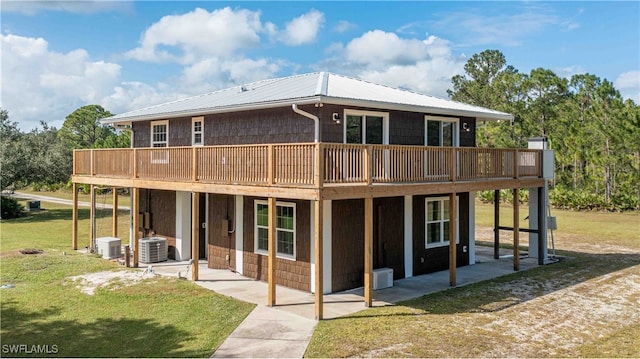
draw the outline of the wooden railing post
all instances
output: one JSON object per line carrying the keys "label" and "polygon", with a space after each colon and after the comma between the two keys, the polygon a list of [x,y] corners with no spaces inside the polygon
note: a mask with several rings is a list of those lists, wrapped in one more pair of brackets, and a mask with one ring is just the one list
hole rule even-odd
{"label": "wooden railing post", "polygon": [[93,176],[95,175],[94,162],[95,162],[94,157],[94,150],[92,149],[90,149],[90,175]]}
{"label": "wooden railing post", "polygon": [[371,185],[373,181],[372,182],[373,176],[373,170],[372,153],[373,149],[371,145],[367,145],[364,150],[364,178],[367,185]]}
{"label": "wooden railing post", "polygon": [[132,175],[134,179],[138,177],[138,171],[137,167],[138,159],[138,153],[137,148],[133,148],[132,157],[133,162],[132,169]]}
{"label": "wooden railing post", "polygon": [[322,189],[324,181],[325,169],[325,160],[323,144],[321,143],[315,143],[315,175],[314,182],[318,189]]}
{"label": "wooden railing post", "polygon": [[519,178],[519,153],[518,149],[515,149],[514,151],[513,166],[513,170],[514,178],[517,179]]}
{"label": "wooden railing post", "polygon": [[76,149],[74,149],[72,153],[72,175],[76,175],[77,173],[77,166]]}
{"label": "wooden railing post", "polygon": [[449,158],[450,162],[449,166],[450,174],[450,180],[453,182],[457,181],[456,180],[456,164],[455,157],[456,153],[454,147],[449,147],[450,154]]}
{"label": "wooden railing post", "polygon": [[272,186],[275,182],[275,156],[274,145],[270,144],[269,146],[268,144],[268,184]]}
{"label": "wooden railing post", "polygon": [[192,181],[195,182],[198,180],[198,172],[197,147],[192,147]]}

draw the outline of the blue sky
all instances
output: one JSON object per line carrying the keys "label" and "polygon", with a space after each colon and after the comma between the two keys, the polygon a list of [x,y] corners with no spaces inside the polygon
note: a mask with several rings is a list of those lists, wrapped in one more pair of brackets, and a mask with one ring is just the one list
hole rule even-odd
{"label": "blue sky", "polygon": [[329,71],[446,98],[452,75],[461,74],[467,58],[486,49],[497,49],[504,53],[509,64],[526,73],[537,67],[547,68],[564,77],[588,72],[613,82],[625,97],[640,103],[640,1],[616,2],[348,2],[334,1],[310,2],[69,1],[1,1],[2,64],[0,105],[23,130],[31,130],[42,120],[59,128],[68,114],[86,104],[100,104],[114,114],[261,79],[317,71]]}

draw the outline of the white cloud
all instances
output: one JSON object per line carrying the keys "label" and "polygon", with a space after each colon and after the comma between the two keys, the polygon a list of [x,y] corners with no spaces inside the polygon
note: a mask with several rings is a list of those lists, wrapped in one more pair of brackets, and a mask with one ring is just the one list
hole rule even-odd
{"label": "white cloud", "polygon": [[367,80],[395,87],[404,88],[440,97],[447,97],[446,90],[450,88],[451,77],[457,74],[463,73],[465,58],[452,56],[450,41],[433,36],[429,36],[423,40],[412,38],[408,39],[400,38],[396,34],[377,30],[366,33],[344,45],[336,43],[330,45],[325,51],[332,57],[319,66],[352,75]]}
{"label": "white cloud", "polygon": [[98,103],[112,92],[114,85],[119,84],[120,72],[120,65],[101,61],[92,61],[86,51],[81,49],[65,53],[59,53],[48,50],[48,44],[44,39],[23,37],[10,34],[1,36],[2,53],[2,108],[8,110],[11,119],[20,123],[21,128],[29,130],[35,127],[42,120],[57,127],[61,126],[66,116],[78,107],[92,103]]}
{"label": "white cloud", "polygon": [[39,12],[50,11],[65,12],[83,14],[91,14],[95,13],[117,11],[124,12],[131,11],[133,7],[131,1],[92,1],[88,0],[78,1],[56,1],[49,0],[45,1],[2,1],[2,12],[14,12],[29,15],[34,15]]}
{"label": "white cloud", "polygon": [[518,46],[522,44],[522,39],[531,34],[539,32],[549,25],[557,25],[560,21],[557,16],[533,7],[520,13],[510,14],[501,13],[494,15],[488,14],[484,11],[468,11],[443,14],[442,19],[434,23],[434,28],[447,33],[454,33],[474,45],[500,44],[506,46]]}
{"label": "white cloud", "polygon": [[417,39],[401,39],[395,34],[378,30],[370,31],[348,43],[346,47],[346,54],[349,61],[375,67],[382,66],[386,66],[390,64],[409,64],[425,58],[428,54],[427,45],[423,42]]}
{"label": "white cloud", "polygon": [[579,74],[583,74],[587,72],[582,66],[576,65],[578,66],[569,66],[555,69],[555,73],[560,77],[564,78],[569,79],[574,75]]}
{"label": "white cloud", "polygon": [[260,34],[263,30],[263,26],[260,20],[260,13],[242,9],[234,11],[230,7],[212,11],[212,12],[198,8],[186,14],[165,16],[151,26],[143,33],[140,46],[126,53],[128,57],[142,61],[153,62],[178,62],[182,64],[193,64],[207,57],[215,56],[230,57],[238,51],[254,47],[260,43]]}
{"label": "white cloud", "polygon": [[337,23],[333,30],[335,32],[339,33],[343,33],[348,31],[357,27],[356,25],[348,21],[344,20],[342,20]]}
{"label": "white cloud", "polygon": [[312,10],[307,13],[295,18],[286,24],[285,28],[278,36],[281,41],[286,44],[292,46],[297,46],[312,43],[316,40],[319,31],[323,26],[325,21],[324,14],[316,10]]}
{"label": "white cloud", "polygon": [[618,89],[623,97],[626,98],[632,99],[636,104],[640,104],[640,71],[636,70],[621,73],[614,82],[614,86]]}

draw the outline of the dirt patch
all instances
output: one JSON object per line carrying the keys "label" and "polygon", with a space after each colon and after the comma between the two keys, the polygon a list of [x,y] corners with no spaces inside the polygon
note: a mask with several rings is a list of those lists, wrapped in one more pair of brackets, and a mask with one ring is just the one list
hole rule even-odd
{"label": "dirt patch", "polygon": [[631,325],[635,326],[640,325],[640,313],[637,309],[640,302],[640,266],[636,266],[584,281],[576,280],[574,284],[556,291],[553,279],[546,281],[543,288],[529,282],[529,277],[504,285],[520,303],[504,310],[499,315],[489,314],[492,322],[480,328],[513,338],[517,346],[496,346],[490,351],[482,354],[489,357],[533,356],[548,357],[573,355],[576,348],[597,338],[602,338],[612,335],[620,328]]}
{"label": "dirt patch", "polygon": [[35,254],[39,254],[43,253],[43,250],[32,248],[27,248],[23,249],[21,249],[18,251],[22,254],[29,255]]}
{"label": "dirt patch", "polygon": [[76,287],[83,293],[89,295],[94,295],[97,288],[102,287],[107,287],[113,290],[122,287],[133,285],[147,279],[154,278],[155,274],[146,272],[122,271],[106,271],[102,272],[99,272],[69,277],[68,280],[76,284]]}

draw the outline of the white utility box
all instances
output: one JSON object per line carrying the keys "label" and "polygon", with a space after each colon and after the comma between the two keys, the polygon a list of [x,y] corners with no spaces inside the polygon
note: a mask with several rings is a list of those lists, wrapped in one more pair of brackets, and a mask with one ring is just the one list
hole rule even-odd
{"label": "white utility box", "polygon": [[373,270],[373,290],[376,290],[386,288],[393,287],[393,268],[380,268]]}
{"label": "white utility box", "polygon": [[114,237],[100,237],[96,239],[97,247],[97,251],[102,257],[106,259],[110,259],[117,258],[122,256],[121,247],[121,239]]}

